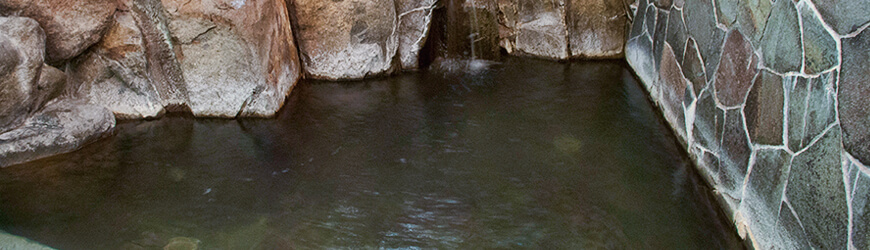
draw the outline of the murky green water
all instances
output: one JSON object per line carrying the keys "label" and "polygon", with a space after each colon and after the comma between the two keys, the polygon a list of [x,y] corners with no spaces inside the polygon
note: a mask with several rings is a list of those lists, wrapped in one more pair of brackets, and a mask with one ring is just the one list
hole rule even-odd
{"label": "murky green water", "polygon": [[743,247],[728,224],[715,215],[670,132],[661,124],[641,89],[625,66],[616,62],[562,64],[524,59],[512,59],[475,75],[423,72],[377,80],[338,83],[310,82],[300,84],[290,105],[274,120],[198,120],[182,117],[119,124],[116,135],[77,152],[0,170],[0,229],[61,249],[159,249],[171,242],[196,242],[205,249],[368,248],[505,248],[718,249]]}

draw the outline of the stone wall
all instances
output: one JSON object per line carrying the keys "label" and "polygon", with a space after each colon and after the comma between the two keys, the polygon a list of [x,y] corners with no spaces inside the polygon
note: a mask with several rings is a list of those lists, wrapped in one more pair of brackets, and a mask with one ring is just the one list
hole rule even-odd
{"label": "stone wall", "polygon": [[870,163],[870,28],[870,4],[861,0],[778,0],[774,2],[766,0],[640,0],[633,7],[635,13],[625,47],[626,57],[699,167],[729,211],[740,234],[759,249],[870,249]]}

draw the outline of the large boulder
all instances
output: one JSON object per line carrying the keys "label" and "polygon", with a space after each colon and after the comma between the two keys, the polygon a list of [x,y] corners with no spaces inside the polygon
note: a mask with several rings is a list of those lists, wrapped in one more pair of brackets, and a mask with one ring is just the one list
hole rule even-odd
{"label": "large boulder", "polygon": [[399,37],[398,51],[402,69],[417,69],[419,64],[418,60],[420,51],[425,43],[428,36],[434,9],[436,6],[436,0],[395,0],[397,4],[397,12],[399,23],[398,27]]}
{"label": "large boulder", "polygon": [[46,60],[51,64],[62,62],[79,54],[92,45],[99,41],[103,33],[109,25],[116,8],[116,0],[5,0],[0,2],[0,15],[29,17],[36,20],[44,30],[46,38],[45,44]]}
{"label": "large boulder", "polygon": [[571,56],[577,58],[611,58],[622,57],[626,34],[626,25],[628,25],[629,0],[569,0],[567,12],[568,38]]}
{"label": "large boulder", "polygon": [[320,79],[352,79],[387,73],[395,69],[393,58],[397,55],[398,46],[397,17],[396,6],[393,0],[341,0],[333,1],[311,0],[288,0],[291,4],[291,10],[297,29],[297,41],[299,45],[303,67],[307,76]]}
{"label": "large boulder", "polygon": [[54,155],[73,151],[108,134],[114,128],[115,120],[111,112],[102,107],[68,99],[60,99],[48,103],[43,109],[26,120],[24,125],[11,131],[0,134],[0,167],[4,167]]}
{"label": "large boulder", "polygon": [[40,108],[51,98],[58,95],[65,79],[63,72],[43,64],[44,50],[44,34],[38,23],[33,19],[22,17],[0,17],[0,134],[22,125],[25,119]]}
{"label": "large boulder", "polygon": [[119,9],[114,15],[113,21],[102,40],[81,56],[72,61],[68,70],[70,74],[70,92],[90,103],[103,106],[114,112],[116,117],[122,119],[152,118],[164,113],[164,107],[176,107],[184,105],[187,100],[187,93],[181,69],[168,37],[163,35],[167,30],[161,2],[145,0],[126,0],[121,2]]}
{"label": "large boulder", "polygon": [[195,116],[226,117],[249,116],[264,117],[273,116],[282,106],[286,97],[300,76],[300,67],[285,3],[281,0],[248,1],[240,0],[161,0],[169,21],[168,27],[173,40],[178,42],[180,47],[177,57],[181,66],[189,100],[187,104]]}

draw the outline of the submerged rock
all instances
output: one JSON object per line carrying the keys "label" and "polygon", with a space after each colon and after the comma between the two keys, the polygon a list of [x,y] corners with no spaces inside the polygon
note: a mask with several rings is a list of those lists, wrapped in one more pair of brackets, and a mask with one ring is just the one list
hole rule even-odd
{"label": "submerged rock", "polygon": [[115,119],[111,112],[102,107],[70,99],[59,99],[51,102],[43,109],[31,117],[20,127],[0,135],[0,167],[26,162],[53,155],[74,151],[89,143],[101,138],[114,129]]}
{"label": "submerged rock", "polygon": [[116,6],[116,0],[5,0],[0,2],[0,15],[20,16],[29,17],[36,20],[45,31],[46,40],[45,44],[46,60],[50,63],[58,63],[69,59],[79,54],[92,45],[99,41],[104,32],[109,25]]}

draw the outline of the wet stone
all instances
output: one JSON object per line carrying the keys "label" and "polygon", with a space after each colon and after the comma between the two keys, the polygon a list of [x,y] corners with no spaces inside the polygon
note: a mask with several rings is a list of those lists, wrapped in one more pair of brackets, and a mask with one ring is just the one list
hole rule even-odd
{"label": "wet stone", "polygon": [[802,149],[805,127],[805,121],[804,117],[806,113],[807,100],[809,89],[808,79],[800,77],[795,77],[786,77],[784,81],[786,91],[789,98],[788,103],[788,119],[787,123],[788,129],[788,146],[794,153]]}
{"label": "wet stone", "polygon": [[837,32],[842,35],[848,34],[856,31],[863,25],[870,22],[870,5],[865,1],[861,1],[855,0],[851,1],[837,0],[810,0],[813,2],[825,21]]}
{"label": "wet stone", "polygon": [[665,108],[675,126],[680,133],[685,134],[686,130],[685,125],[685,119],[683,109],[683,99],[685,95],[686,85],[686,80],[678,63],[675,57],[673,50],[669,45],[665,44],[662,52],[661,67],[659,76],[663,91],[663,99],[662,103]]}
{"label": "wet stone", "polygon": [[693,138],[696,143],[714,152],[720,152],[720,143],[722,136],[722,129],[724,121],[725,112],[717,107],[714,99],[709,90],[701,93],[698,99],[695,114],[695,120],[693,124]]}
{"label": "wet stone", "polygon": [[654,63],[650,53],[652,50],[652,39],[647,35],[642,35],[627,42],[626,47],[626,59],[635,71],[642,83],[649,89],[656,79],[657,73],[653,71],[654,69]]}
{"label": "wet stone", "polygon": [[687,1],[683,9],[685,20],[692,20],[686,24],[688,32],[695,40],[696,44],[705,63],[705,72],[708,79],[712,78],[714,71],[718,64],[725,32],[721,30],[717,27],[717,23],[715,19],[715,9],[711,0],[699,0],[695,1]]}
{"label": "wet stone", "polygon": [[672,47],[675,55],[678,62],[682,62],[686,44],[687,36],[687,32],[686,28],[685,23],[682,18],[682,10],[672,7],[668,16],[667,27],[667,33],[666,40],[668,44]]}
{"label": "wet stone", "polygon": [[767,0],[748,0],[740,2],[746,6],[743,11],[738,14],[739,29],[752,41],[753,45],[757,48],[760,40],[762,37],[766,24],[772,8],[771,1]]}
{"label": "wet stone", "polygon": [[797,72],[801,69],[802,53],[800,50],[801,46],[801,37],[796,7],[792,1],[777,1],[774,5],[766,26],[761,44],[764,62],[767,67],[771,68],[780,73]]}
{"label": "wet stone", "polygon": [[652,5],[649,5],[647,8],[645,18],[644,25],[645,23],[645,29],[650,36],[654,36],[658,14],[659,9]]}
{"label": "wet stone", "polygon": [[634,21],[631,26],[629,33],[629,40],[636,37],[640,36],[645,30],[645,25],[646,13],[648,4],[644,1],[638,1],[638,8],[636,13],[633,19]]}
{"label": "wet stone", "polygon": [[835,129],[828,132],[823,138],[803,152],[795,156],[789,175],[787,196],[806,231],[808,240],[813,247],[819,249],[845,249],[846,245],[848,220],[846,195],[844,188],[842,168],[840,164],[840,131]]}
{"label": "wet stone", "polygon": [[836,42],[830,33],[824,27],[821,20],[812,10],[808,3],[805,1],[799,4],[802,23],[803,33],[803,40],[805,63],[804,71],[808,74],[817,74],[834,67],[839,61],[839,54],[836,47]]}
{"label": "wet stone", "polygon": [[732,109],[726,111],[722,143],[722,151],[720,153],[722,164],[720,164],[724,170],[724,174],[728,175],[733,183],[728,184],[728,186],[733,186],[739,191],[741,185],[747,173],[748,162],[751,154],[751,150],[744,126],[741,110],[737,109]]}
{"label": "wet stone", "polygon": [[752,142],[760,144],[773,145],[782,145],[784,97],[782,79],[781,77],[763,69],[756,78],[752,88],[749,93],[744,109],[744,113],[746,117],[747,128]]}
{"label": "wet stone", "polygon": [[[852,225],[853,225],[851,238],[854,249],[866,249],[870,248],[870,175],[864,172],[856,172],[855,185],[854,183],[855,190],[852,191]],[[857,166],[853,166],[853,168],[857,168]]]}
{"label": "wet stone", "polygon": [[684,57],[682,61],[682,67],[683,73],[692,84],[696,95],[699,95],[701,91],[707,86],[707,79],[704,68],[704,63],[698,50],[695,42],[693,38],[689,38],[686,43]]}
{"label": "wet stone", "polygon": [[747,197],[744,201],[757,210],[762,211],[776,211],[781,203],[782,197],[787,181],[789,164],[791,157],[785,150],[779,149],[759,149],[756,153],[755,161],[748,177],[748,185],[751,192],[759,200],[754,200]]}
{"label": "wet stone", "polygon": [[843,142],[845,149],[853,156],[865,164],[870,164],[870,97],[870,59],[870,31],[865,30],[855,37],[842,39],[842,46],[843,56],[838,88],[839,116],[844,135]]}
{"label": "wet stone", "polygon": [[724,106],[731,107],[738,106],[744,103],[747,93],[758,70],[757,68],[758,60],[749,41],[737,30],[733,30],[728,35],[723,48],[723,52],[719,66],[716,72],[715,86],[718,99]]}
{"label": "wet stone", "polygon": [[661,66],[662,55],[662,51],[665,43],[665,39],[667,36],[668,21],[669,12],[663,10],[659,10],[658,13],[657,22],[654,35],[653,33],[653,51],[656,64],[656,70],[659,70]]}

